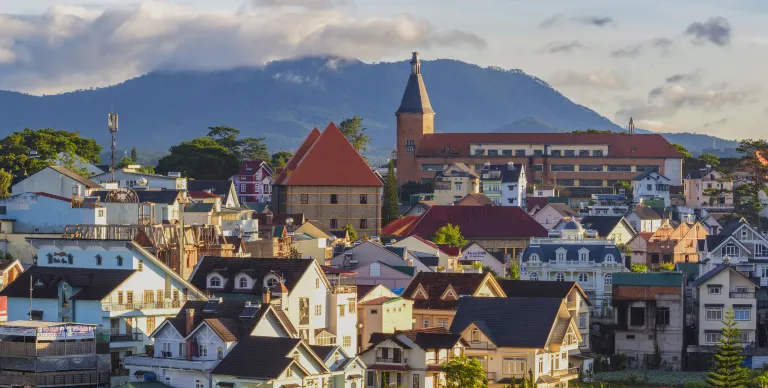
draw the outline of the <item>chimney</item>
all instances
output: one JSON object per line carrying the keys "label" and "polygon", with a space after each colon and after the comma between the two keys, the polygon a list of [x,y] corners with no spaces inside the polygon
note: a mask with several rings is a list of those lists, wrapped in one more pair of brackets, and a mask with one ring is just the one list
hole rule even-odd
{"label": "chimney", "polygon": [[266,224],[268,225],[272,225],[273,221],[273,214],[274,213],[270,212],[266,214]]}
{"label": "chimney", "polygon": [[[185,310],[186,314],[185,319],[186,317],[186,333],[187,335],[193,331],[194,327],[194,319],[195,313],[193,308],[189,308]],[[192,340],[191,338],[186,341],[186,356],[187,361],[192,359]]]}
{"label": "chimney", "polygon": [[271,289],[267,287],[265,287],[263,288],[262,297],[262,304],[269,304],[271,301]]}

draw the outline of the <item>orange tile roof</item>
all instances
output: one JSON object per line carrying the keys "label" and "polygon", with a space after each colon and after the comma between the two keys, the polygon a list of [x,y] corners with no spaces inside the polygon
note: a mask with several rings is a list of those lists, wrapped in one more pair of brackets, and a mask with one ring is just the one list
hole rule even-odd
{"label": "orange tile roof", "polygon": [[[340,130],[334,123],[331,123],[306,151],[303,155],[297,153],[291,160],[281,176],[286,175],[276,184],[292,186],[358,186],[379,187],[383,186],[382,182],[373,172],[366,161],[360,155]],[[290,165],[297,159],[294,170]],[[305,141],[303,148],[309,141]]]}
{"label": "orange tile roof", "polygon": [[681,154],[665,139],[660,134],[640,134],[630,135],[625,133],[605,134],[542,133],[435,133],[424,135],[417,151],[417,156],[439,156],[447,154],[454,156],[470,156],[470,144],[481,144],[485,145],[494,144],[524,144],[575,145],[579,144],[592,145],[608,145],[608,151],[606,157],[649,157],[682,158]]}
{"label": "orange tile roof", "polygon": [[388,224],[382,228],[381,235],[384,236],[402,236],[406,234],[410,228],[419,218],[419,216],[407,216],[396,220],[392,221]]}
{"label": "orange tile roof", "polygon": [[289,173],[295,169],[299,162],[314,143],[321,135],[321,132],[316,128],[313,129],[302,144],[297,150],[294,155],[280,171],[278,176],[275,179],[273,184],[281,184],[283,180],[285,180]]}

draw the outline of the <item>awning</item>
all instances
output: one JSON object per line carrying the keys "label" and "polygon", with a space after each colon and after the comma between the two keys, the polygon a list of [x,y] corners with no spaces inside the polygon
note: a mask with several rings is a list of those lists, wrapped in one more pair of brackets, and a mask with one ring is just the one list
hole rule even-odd
{"label": "awning", "polygon": [[347,375],[347,380],[351,380],[360,378],[363,376],[359,374],[353,374],[348,376]]}
{"label": "awning", "polygon": [[135,373],[134,371],[134,376],[142,376],[153,372],[150,371],[138,370]]}
{"label": "awning", "polygon": [[216,384],[218,387],[227,388],[232,388],[234,387],[234,383],[230,382],[219,382]]}

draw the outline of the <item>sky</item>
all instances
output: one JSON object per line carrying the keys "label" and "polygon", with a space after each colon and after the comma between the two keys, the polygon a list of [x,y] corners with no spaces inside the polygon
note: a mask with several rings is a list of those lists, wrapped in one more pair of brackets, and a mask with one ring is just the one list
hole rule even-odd
{"label": "sky", "polygon": [[214,70],[245,66],[259,66],[271,60],[307,55],[335,55],[358,58],[367,62],[406,60],[412,51],[419,51],[423,59],[451,58],[484,66],[518,69],[542,79],[568,97],[623,126],[633,116],[637,127],[660,132],[697,132],[732,139],[768,137],[763,123],[768,117],[768,80],[765,69],[768,62],[768,1],[760,0],[621,0],[179,0],[0,0],[0,88],[34,94],[49,94],[114,84],[154,70]]}

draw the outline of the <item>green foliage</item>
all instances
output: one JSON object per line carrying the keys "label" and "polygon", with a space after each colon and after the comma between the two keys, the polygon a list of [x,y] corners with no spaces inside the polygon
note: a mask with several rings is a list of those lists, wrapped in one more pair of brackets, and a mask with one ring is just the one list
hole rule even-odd
{"label": "green foliage", "polygon": [[595,383],[594,387],[598,387],[598,384],[604,384],[604,388],[613,387],[622,388],[630,386],[633,381],[636,386],[651,386],[678,387],[681,382],[685,383],[692,382],[702,384],[706,375],[704,372],[690,372],[676,371],[656,370],[650,371],[643,369],[638,369],[634,370],[626,370],[596,373],[594,376]]}
{"label": "green foliage", "polygon": [[155,167],[153,166],[141,166],[137,171],[148,174],[154,174],[155,172]]}
{"label": "green foliage", "polygon": [[382,225],[385,226],[391,222],[399,218],[399,211],[398,188],[395,174],[394,161],[390,159],[388,166],[388,171],[384,186],[384,195],[382,209]]}
{"label": "green foliage", "polygon": [[590,134],[612,134],[617,133],[610,130],[605,130],[591,129],[592,128],[585,130],[575,130],[570,132],[570,133],[579,134],[589,133]]}
{"label": "green foliage", "polygon": [[132,147],[130,154],[130,157],[131,159],[134,163],[138,163],[138,160],[137,151],[135,147]]}
{"label": "green foliage", "polygon": [[520,278],[520,268],[518,264],[513,262],[510,265],[507,278],[511,280],[519,280]]}
{"label": "green foliage", "polygon": [[358,153],[362,154],[366,151],[371,139],[365,134],[367,128],[363,127],[364,118],[354,115],[353,117],[345,120],[340,123],[339,128],[344,135],[348,138],[350,142]]}
{"label": "green foliage", "polygon": [[446,388],[488,388],[488,382],[482,364],[476,359],[469,359],[463,355],[452,359],[443,365],[442,368],[445,374],[446,382]]}
{"label": "green foliage", "polygon": [[673,144],[673,146],[682,156],[684,160],[688,160],[692,158],[693,156],[685,147],[680,144]]}
{"label": "green foliage", "polygon": [[747,370],[741,366],[743,359],[741,355],[740,338],[740,332],[736,327],[736,323],[734,319],[734,314],[732,310],[728,310],[724,315],[723,324],[725,325],[721,331],[721,335],[715,356],[715,364],[714,369],[710,371],[707,377],[707,381],[711,387],[745,388],[749,382]]}
{"label": "green foliage", "polygon": [[640,264],[632,264],[630,267],[631,272],[639,273],[643,273],[648,272],[648,268],[646,265]]}
{"label": "green foliage", "polygon": [[665,262],[665,263],[660,264],[659,268],[663,271],[673,271],[674,269],[674,263],[669,262]]}
{"label": "green foliage", "polygon": [[270,167],[276,172],[278,168],[284,167],[294,154],[286,151],[279,151],[271,155],[270,163]]}
{"label": "green foliage", "polygon": [[0,198],[7,198],[10,194],[10,189],[13,178],[12,174],[0,168]]}
{"label": "green foliage", "polygon": [[632,251],[631,247],[630,247],[623,243],[621,243],[616,245],[617,249],[619,249],[620,252],[626,256],[628,256],[632,255],[633,251]]}
{"label": "green foliage", "polygon": [[265,138],[260,138],[246,137],[239,140],[240,130],[225,126],[217,126],[215,127],[208,127],[209,131],[207,137],[213,140],[234,155],[239,162],[247,160],[262,160],[267,161],[271,160],[266,144],[264,144]]}
{"label": "green foliage", "polygon": [[408,203],[410,196],[414,194],[425,193],[434,193],[434,182],[429,182],[421,183],[412,181],[408,181],[400,187],[400,198],[404,203]]}
{"label": "green foliage", "polygon": [[703,166],[710,165],[712,169],[713,169],[717,170],[720,166],[720,161],[719,157],[713,154],[709,153],[704,153],[706,154],[701,154],[697,159],[699,160],[700,164],[703,164]]}
{"label": "green foliage", "polygon": [[467,244],[467,240],[463,236],[460,231],[459,227],[451,224],[447,224],[439,228],[435,234],[432,241],[437,244],[446,244],[452,247],[462,247]]}
{"label": "green foliage", "polygon": [[203,137],[184,142],[169,149],[169,154],[160,159],[156,170],[161,174],[166,174],[171,171],[181,172],[185,176],[195,179],[227,179],[236,173],[239,167],[239,162],[236,156],[218,142],[209,137]]}
{"label": "green foliage", "polygon": [[744,140],[736,150],[744,154],[741,164],[742,170],[748,173],[752,181],[741,185],[735,189],[734,198],[735,212],[736,216],[745,218],[750,224],[761,229],[767,229],[768,225],[761,225],[759,214],[763,209],[765,205],[760,204],[759,197],[760,190],[765,190],[766,180],[766,176],[768,176],[768,165],[763,164],[759,157],[768,158],[768,143],[764,140]]}
{"label": "green foliage", "polygon": [[293,246],[292,245],[289,252],[287,258],[292,259],[298,259],[302,258],[302,256],[301,252],[299,252],[297,248]]}
{"label": "green foliage", "polygon": [[133,159],[130,157],[124,157],[117,163],[116,168],[117,169],[119,169],[124,168],[135,163]]}
{"label": "green foliage", "polygon": [[342,227],[342,230],[346,231],[348,234],[349,239],[352,241],[356,241],[358,238],[357,232],[351,224],[347,224]]}
{"label": "green foliage", "polygon": [[[94,140],[80,137],[78,132],[72,132],[50,129],[50,128],[34,130],[27,128],[20,132],[16,132],[0,140],[0,168],[12,173],[18,170],[24,170],[30,175],[50,165],[70,161],[72,164],[78,161],[96,163],[100,161],[99,154],[102,148]],[[32,150],[37,153],[37,158],[29,157]],[[58,154],[63,154],[67,160],[62,161]]]}

